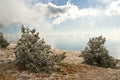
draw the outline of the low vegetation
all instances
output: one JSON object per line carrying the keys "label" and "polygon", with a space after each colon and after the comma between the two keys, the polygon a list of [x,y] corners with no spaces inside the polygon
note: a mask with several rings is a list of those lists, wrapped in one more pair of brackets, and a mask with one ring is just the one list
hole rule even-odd
{"label": "low vegetation", "polygon": [[[14,46],[13,45],[9,45],[10,49],[0,50],[0,80],[119,80],[120,78],[120,64],[117,63],[118,68],[114,69],[109,68],[105,68],[89,65],[84,64],[80,64],[83,60],[82,56],[81,58],[80,56],[79,58],[80,52],[72,51],[65,51],[67,53],[65,54],[66,58],[61,63],[57,64],[56,68],[60,68],[60,71],[54,72],[55,73],[50,73],[50,74],[45,72],[35,73],[28,70],[22,70],[18,68],[18,65],[16,65],[15,57],[16,59],[15,54],[13,48],[10,48]],[[63,50],[56,50],[55,48],[54,53],[61,54],[64,52]],[[117,60],[118,62],[120,61],[118,60]]]}
{"label": "low vegetation", "polygon": [[10,44],[8,42],[4,37],[2,32],[0,32],[0,48],[5,48]]}
{"label": "low vegetation", "polygon": [[83,57],[85,61],[84,62],[91,65],[94,65],[107,68],[108,67],[114,68],[116,66],[116,62],[114,58],[111,56],[109,56],[108,51],[104,46],[106,39],[101,36],[100,36],[98,37],[97,37],[89,39],[88,46],[86,47],[84,51],[82,51],[82,57]]}
{"label": "low vegetation", "polygon": [[58,55],[52,52],[51,50],[51,46],[46,44],[44,40],[45,39],[40,39],[39,34],[38,32],[37,34],[35,29],[31,30],[29,28],[25,28],[23,25],[21,31],[22,33],[21,37],[17,42],[17,44],[15,48],[16,63],[19,67],[24,69],[28,69],[33,72],[50,72],[55,70],[55,68],[56,70],[55,65],[61,62],[65,57],[65,53],[61,54]]}

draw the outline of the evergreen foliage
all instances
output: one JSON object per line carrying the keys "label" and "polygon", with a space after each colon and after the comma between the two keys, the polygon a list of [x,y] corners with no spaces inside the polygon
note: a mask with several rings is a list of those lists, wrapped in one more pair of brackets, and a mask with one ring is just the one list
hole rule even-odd
{"label": "evergreen foliage", "polygon": [[85,61],[85,63],[92,65],[94,65],[107,68],[108,67],[114,68],[116,65],[116,63],[113,57],[111,56],[109,56],[108,51],[104,46],[104,44],[106,40],[106,39],[101,36],[97,37],[89,39],[88,45],[85,49],[84,52],[83,50],[81,55],[83,56],[83,57]]}
{"label": "evergreen foliage", "polygon": [[10,44],[8,42],[4,37],[2,32],[0,32],[0,48],[5,48]]}
{"label": "evergreen foliage", "polygon": [[51,46],[46,44],[44,40],[45,39],[40,39],[39,34],[38,32],[37,34],[35,29],[31,30],[29,28],[25,28],[23,25],[21,29],[22,34],[21,38],[17,41],[17,44],[15,48],[16,64],[21,67],[25,69],[28,69],[33,72],[42,72],[40,71],[46,72],[50,72],[55,69],[57,69],[54,66],[62,61],[65,57],[65,53],[61,54],[58,55],[52,52],[51,50]]}

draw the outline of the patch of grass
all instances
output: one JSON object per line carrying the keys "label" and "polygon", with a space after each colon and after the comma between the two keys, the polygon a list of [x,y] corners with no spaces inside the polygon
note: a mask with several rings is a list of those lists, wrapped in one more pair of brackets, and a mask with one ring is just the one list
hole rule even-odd
{"label": "patch of grass", "polygon": [[0,80],[15,80],[17,79],[10,74],[0,73]]}
{"label": "patch of grass", "polygon": [[[82,64],[73,64],[65,63],[61,63],[60,65],[59,63],[59,67],[62,69],[60,70],[66,74],[73,74],[81,72],[85,72],[86,73],[88,71],[98,70],[102,68],[101,67],[93,66]],[[104,69],[103,67],[102,69]]]}
{"label": "patch of grass", "polygon": [[60,67],[62,72],[64,72],[66,74],[72,74],[77,72],[78,70],[78,66],[74,64],[63,63],[59,64]]}

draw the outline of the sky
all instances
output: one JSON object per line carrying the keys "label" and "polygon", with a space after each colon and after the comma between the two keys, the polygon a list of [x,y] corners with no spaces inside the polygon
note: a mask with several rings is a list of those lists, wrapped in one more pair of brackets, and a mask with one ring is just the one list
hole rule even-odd
{"label": "sky", "polygon": [[46,43],[50,44],[53,48],[55,48],[67,50],[75,50],[79,51],[84,50],[84,49],[87,44],[88,40],[92,37],[96,37],[101,35],[107,39],[105,40],[107,40],[105,45],[109,51],[110,55],[116,58],[120,58],[120,35],[119,37],[120,31],[120,21],[119,23],[120,17],[120,0],[0,0],[0,32],[4,33],[6,38],[11,42],[16,42],[20,37],[20,31],[22,23],[25,27],[29,27],[31,29],[35,28],[40,34],[40,37],[45,39]]}

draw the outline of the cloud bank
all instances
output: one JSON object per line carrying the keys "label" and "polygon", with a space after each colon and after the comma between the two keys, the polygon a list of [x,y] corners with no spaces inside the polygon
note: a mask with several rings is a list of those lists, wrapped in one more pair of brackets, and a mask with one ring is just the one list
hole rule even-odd
{"label": "cloud bank", "polygon": [[59,24],[64,22],[64,21],[77,19],[78,18],[88,16],[98,16],[102,15],[109,16],[116,15],[120,15],[120,0],[99,0],[97,1],[104,3],[102,2],[106,3],[106,5],[105,9],[94,8],[90,8],[80,9],[75,5],[74,5],[69,1],[65,4],[67,5],[58,6],[50,2],[49,2],[46,4],[41,3],[37,3],[33,5],[29,6],[27,2],[26,4],[26,0],[14,0],[10,1],[6,0],[1,0],[0,3],[0,27],[3,26],[5,26],[13,23],[30,24],[39,24],[48,20],[45,19],[53,18],[52,23],[55,24]]}
{"label": "cloud bank", "polygon": [[5,26],[7,26],[14,23],[27,24],[40,24],[41,22],[45,22],[46,20],[47,19],[51,17],[56,17],[62,14],[67,12],[68,9],[69,11],[69,6],[57,6],[51,3],[46,4],[40,3],[34,4],[36,5],[29,6],[26,2],[25,0],[14,0],[10,1],[6,0],[1,0],[0,3],[0,27]]}

